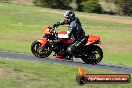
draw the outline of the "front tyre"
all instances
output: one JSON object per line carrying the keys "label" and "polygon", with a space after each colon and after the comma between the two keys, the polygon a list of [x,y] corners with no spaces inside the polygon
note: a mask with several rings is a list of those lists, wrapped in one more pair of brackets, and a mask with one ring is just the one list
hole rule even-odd
{"label": "front tyre", "polygon": [[33,54],[37,57],[42,58],[48,57],[52,52],[52,51],[48,45],[46,45],[42,48],[40,47],[41,45],[41,43],[36,40],[36,41],[33,42],[31,46],[31,50]]}
{"label": "front tyre", "polygon": [[[102,49],[98,46],[93,46],[92,48],[88,49],[87,53],[84,53],[86,54],[81,57],[81,58],[85,63],[90,64],[94,64],[92,65],[97,64],[102,60],[103,56],[103,52]],[[91,49],[91,50],[90,51],[90,49]]]}

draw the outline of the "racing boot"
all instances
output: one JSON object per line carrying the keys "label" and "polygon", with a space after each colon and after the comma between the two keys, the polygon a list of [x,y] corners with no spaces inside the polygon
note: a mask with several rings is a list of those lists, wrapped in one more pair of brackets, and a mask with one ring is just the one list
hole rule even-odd
{"label": "racing boot", "polygon": [[64,57],[59,54],[55,54],[52,56],[55,56],[53,57],[61,60],[65,60],[65,57]]}

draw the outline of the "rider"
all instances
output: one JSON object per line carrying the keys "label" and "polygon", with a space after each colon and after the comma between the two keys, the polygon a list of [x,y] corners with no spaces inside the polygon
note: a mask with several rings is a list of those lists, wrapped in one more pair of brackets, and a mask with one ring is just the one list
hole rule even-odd
{"label": "rider", "polygon": [[75,17],[75,13],[71,10],[67,10],[64,14],[64,20],[62,22],[58,22],[52,26],[58,27],[60,25],[68,24],[69,25],[68,28],[67,34],[65,35],[68,39],[70,36],[73,40],[73,44],[70,45],[67,49],[67,50],[71,55],[74,51],[75,47],[79,45],[81,43],[80,39],[81,41],[83,37],[84,39],[85,34],[84,29],[83,31],[81,23],[77,17]]}

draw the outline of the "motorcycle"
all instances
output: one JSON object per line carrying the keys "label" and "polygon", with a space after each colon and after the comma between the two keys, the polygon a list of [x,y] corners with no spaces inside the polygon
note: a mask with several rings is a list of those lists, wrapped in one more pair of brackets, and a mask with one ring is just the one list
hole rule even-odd
{"label": "motorcycle", "polygon": [[[56,28],[58,27],[50,26],[46,28],[44,28],[43,33],[43,37],[41,38],[39,38],[32,43],[31,48],[32,53],[37,57],[42,58],[48,57],[52,52],[56,52],[55,53],[56,58],[63,58],[73,60],[73,56],[75,58],[81,58],[82,60],[83,61],[88,64],[96,64],[100,62],[102,60],[103,56],[103,52],[101,48],[100,49],[99,44],[101,44],[100,38],[99,36],[91,35],[86,36],[82,39],[79,41],[81,41],[80,43],[82,44],[77,44],[73,54],[69,54],[67,51],[68,46],[72,44],[73,43],[73,39],[71,38],[64,38],[66,37],[62,36],[66,34],[66,31],[62,31],[56,32]],[[64,53],[62,57],[60,53]]]}

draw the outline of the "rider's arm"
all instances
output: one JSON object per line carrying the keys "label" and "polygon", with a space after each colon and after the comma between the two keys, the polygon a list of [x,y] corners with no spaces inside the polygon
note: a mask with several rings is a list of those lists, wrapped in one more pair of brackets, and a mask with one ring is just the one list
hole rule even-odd
{"label": "rider's arm", "polygon": [[70,25],[66,35],[68,38],[71,37],[72,33],[73,35],[74,30],[76,27],[75,21],[74,23],[73,21]]}
{"label": "rider's arm", "polygon": [[68,21],[66,20],[64,20],[58,23],[61,25],[69,24],[68,23]]}
{"label": "rider's arm", "polygon": [[64,25],[65,24],[65,20],[60,22],[59,21],[60,25]]}
{"label": "rider's arm", "polygon": [[68,38],[71,37],[72,31],[72,29],[70,29],[69,31],[68,29],[66,36],[68,36]]}
{"label": "rider's arm", "polygon": [[76,30],[76,22],[74,21],[70,23],[69,28],[67,32],[67,35],[71,37],[71,35],[72,35],[75,30],[76,32],[75,28]]}
{"label": "rider's arm", "polygon": [[58,22],[52,26],[57,27],[59,27],[57,26],[62,25],[66,24],[66,23],[65,19],[64,21]]}

